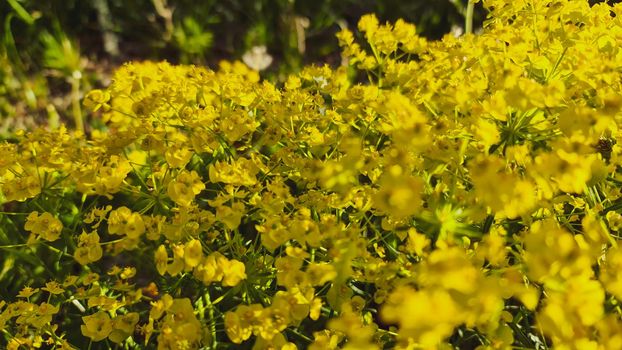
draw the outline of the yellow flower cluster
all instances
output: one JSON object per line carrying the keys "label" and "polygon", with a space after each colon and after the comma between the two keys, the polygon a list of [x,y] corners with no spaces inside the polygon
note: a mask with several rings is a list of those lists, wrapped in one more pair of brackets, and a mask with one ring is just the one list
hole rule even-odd
{"label": "yellow flower cluster", "polygon": [[60,237],[63,226],[61,221],[56,218],[50,213],[46,212],[40,215],[35,211],[29,214],[26,220],[24,227],[25,230],[30,231],[40,237],[48,241],[55,241]]}
{"label": "yellow flower cluster", "polygon": [[173,261],[169,264],[167,263],[169,259],[168,254],[164,245],[160,245],[155,252],[155,256],[156,268],[161,275],[167,273],[173,276],[177,275],[183,272],[193,271],[194,276],[200,281],[206,284],[214,282],[222,282],[222,286],[235,286],[246,278],[245,270],[245,266],[242,262],[235,260],[229,260],[219,252],[214,252],[204,258],[203,255],[201,242],[197,239],[193,239],[187,243],[179,245],[173,245]]}
{"label": "yellow flower cluster", "polygon": [[295,343],[286,342],[281,332],[291,325],[300,325],[301,321],[308,317],[312,320],[318,320],[322,304],[320,299],[313,298],[313,291],[309,289],[306,296],[297,287],[287,291],[279,291],[274,295],[271,306],[264,308],[261,304],[239,305],[234,312],[226,312],[224,316],[225,329],[228,337],[234,344],[239,344],[254,335],[258,337],[255,346],[259,347],[257,343],[262,344],[262,349],[273,345],[281,349],[296,349]]}
{"label": "yellow flower cluster", "polygon": [[366,43],[346,29],[337,34],[347,67],[310,66],[275,86],[241,63],[222,63],[218,70],[149,62],[124,64],[116,73],[110,88],[89,92],[84,103],[101,114],[104,127],[86,136],[61,129],[18,134],[18,142],[1,144],[0,176],[6,211],[0,219],[12,237],[3,247],[12,261],[22,259],[29,266],[39,264],[29,286],[0,301],[0,346],[106,349],[116,343],[125,348],[187,349],[241,347],[257,349],[546,349],[622,349],[622,249],[619,244],[622,225],[622,5],[596,4],[581,0],[485,1],[490,14],[482,33],[432,42],[417,36],[415,26],[401,21],[382,24],[373,14],[362,17],[358,27]]}

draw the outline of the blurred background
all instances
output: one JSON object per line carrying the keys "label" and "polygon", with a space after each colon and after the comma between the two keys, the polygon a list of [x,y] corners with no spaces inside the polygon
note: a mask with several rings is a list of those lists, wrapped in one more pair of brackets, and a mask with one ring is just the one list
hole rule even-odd
{"label": "blurred background", "polygon": [[[261,70],[264,77],[278,81],[309,63],[340,65],[340,53],[335,35],[342,27],[355,30],[358,19],[365,13],[375,13],[382,22],[403,18],[416,25],[420,35],[436,40],[447,34],[460,35],[464,30],[467,0],[168,0],[0,0],[0,117],[0,136],[17,129],[29,129],[36,125],[47,125],[53,129],[63,122],[71,125],[76,118],[88,118],[80,103],[84,94],[93,88],[106,86],[115,67],[129,60],[166,60],[170,62],[204,65],[215,67],[220,60],[242,60],[251,67]],[[480,28],[486,14],[480,3],[476,5],[474,17],[474,28]]]}

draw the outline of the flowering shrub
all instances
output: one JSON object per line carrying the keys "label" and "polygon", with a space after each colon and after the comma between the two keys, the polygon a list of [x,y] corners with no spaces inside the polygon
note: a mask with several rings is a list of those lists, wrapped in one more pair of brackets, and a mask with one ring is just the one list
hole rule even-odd
{"label": "flowering shrub", "polygon": [[0,164],[4,202],[1,235],[5,278],[7,268],[30,273],[29,286],[4,285],[0,309],[1,342],[6,347],[196,349],[201,348],[307,349],[450,349],[509,349],[513,348],[614,349],[622,347],[622,249],[618,245],[622,219],[620,129],[622,98],[622,5],[590,5],[582,1],[531,1],[485,0],[491,15],[482,34],[429,42],[417,36],[414,26],[402,21],[381,25],[373,15],[363,16],[358,25],[366,40],[360,44],[347,29],[338,35],[350,68],[308,67],[278,88],[239,63],[223,63],[217,72],[193,66],[174,66],[167,63],[129,63],[118,70],[109,89],[89,92],[84,105],[101,112],[106,128],[87,137],[63,129],[22,134],[16,143],[3,143]]}

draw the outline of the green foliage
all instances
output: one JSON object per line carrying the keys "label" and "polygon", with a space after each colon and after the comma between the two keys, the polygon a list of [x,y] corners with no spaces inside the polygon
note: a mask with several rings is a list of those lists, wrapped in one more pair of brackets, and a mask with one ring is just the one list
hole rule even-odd
{"label": "green foliage", "polygon": [[213,42],[213,34],[210,32],[205,30],[201,24],[192,17],[185,17],[180,25],[175,28],[173,35],[176,46],[179,48],[182,62],[187,63],[199,60],[207,53]]}

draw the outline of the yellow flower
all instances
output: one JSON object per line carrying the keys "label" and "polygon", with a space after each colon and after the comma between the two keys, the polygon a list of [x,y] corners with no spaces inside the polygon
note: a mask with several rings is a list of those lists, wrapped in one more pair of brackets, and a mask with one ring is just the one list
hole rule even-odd
{"label": "yellow flower", "polygon": [[253,350],[269,350],[273,349],[288,350],[296,350],[299,348],[293,343],[287,341],[285,337],[282,333],[278,333],[272,339],[268,340],[261,337],[257,338],[253,346]]}
{"label": "yellow flower", "polygon": [[88,298],[88,306],[91,308],[96,307],[100,307],[106,311],[111,311],[113,312],[125,304],[125,303],[114,298],[103,295],[95,295]]}
{"label": "yellow flower", "polygon": [[310,295],[304,295],[299,288],[294,287],[289,291],[286,292],[280,291],[275,294],[271,307],[280,307],[288,309],[289,313],[288,317],[293,321],[301,321],[309,315],[312,296],[312,291]]}
{"label": "yellow flower", "polygon": [[47,212],[45,212],[39,216],[38,212],[32,212],[28,215],[25,227],[26,230],[30,231],[48,241],[53,241],[57,240],[60,236],[63,226],[60,220],[59,220]]}
{"label": "yellow flower", "polygon": [[575,279],[587,279],[593,275],[592,262],[590,251],[581,248],[581,241],[586,242],[582,234],[575,235],[559,227],[557,223],[551,220],[534,223],[529,231],[522,240],[525,247],[522,258],[527,268],[527,276],[535,281],[547,284],[557,285],[560,280]]}
{"label": "yellow flower", "polygon": [[123,315],[118,316],[113,319],[112,330],[108,337],[112,341],[116,343],[120,343],[122,342],[134,333],[137,324],[139,320],[139,314],[135,312],[130,312],[130,313]]}
{"label": "yellow flower", "polygon": [[91,91],[87,93],[84,99],[83,103],[85,107],[94,111],[98,111],[101,107],[105,112],[111,107],[108,103],[111,97],[110,93],[108,91],[104,91],[97,89]]}
{"label": "yellow flower", "polygon": [[113,325],[112,321],[110,317],[107,313],[102,311],[98,311],[97,313],[87,316],[82,317],[84,325],[81,325],[81,331],[84,336],[91,338],[91,340],[97,342],[105,339],[111,333],[113,329]]}
{"label": "yellow flower", "polygon": [[83,219],[84,223],[91,224],[93,229],[97,229],[108,213],[112,208],[111,204],[107,206],[102,208],[98,208],[96,207],[92,209],[84,220]]}
{"label": "yellow flower", "polygon": [[87,165],[82,165],[76,169],[75,173],[77,190],[86,194],[100,194],[112,199],[112,194],[119,191],[123,181],[133,168],[127,159],[115,155],[111,155],[110,158],[105,160],[100,163],[91,163]]}
{"label": "yellow flower", "polygon": [[221,205],[217,207],[216,216],[219,221],[225,224],[228,229],[233,230],[237,229],[241,222],[241,220],[245,213],[245,207],[243,203],[237,202],[230,206]]}
{"label": "yellow flower", "polygon": [[185,268],[184,255],[185,251],[184,250],[184,246],[180,244],[172,245],[173,255],[173,262],[167,266],[167,271],[170,275],[174,276],[182,272]]}
{"label": "yellow flower", "polygon": [[549,290],[546,303],[542,311],[538,313],[537,318],[538,322],[541,326],[544,333],[556,340],[569,341],[574,340],[577,335],[587,331],[589,326],[592,326],[602,318],[604,311],[603,304],[605,296],[603,289],[598,281],[590,280],[583,280],[579,277],[568,281],[568,284],[558,291]]}
{"label": "yellow flower", "polygon": [[372,325],[364,324],[364,320],[359,315],[358,311],[354,310],[350,301],[348,301],[343,303],[341,312],[338,317],[332,318],[327,325],[329,329],[343,333],[348,337],[348,343],[352,348],[361,349],[379,350],[379,347],[373,343],[372,338],[374,334],[374,329]]}
{"label": "yellow flower", "polygon": [[500,140],[500,134],[497,126],[493,123],[487,120],[483,119],[479,119],[476,124],[472,126],[473,133],[476,138],[483,146],[486,153],[492,145],[497,144]]}
{"label": "yellow flower", "polygon": [[[244,111],[240,111],[229,114],[226,118],[221,121],[220,128],[227,140],[232,143],[241,140],[244,136],[253,132],[260,124],[248,113]],[[246,96],[252,100],[254,94]]]}
{"label": "yellow flower", "polygon": [[35,310],[35,316],[30,320],[30,324],[37,329],[41,329],[50,324],[54,315],[58,313],[59,309],[59,306],[55,306],[45,302],[39,305]]}
{"label": "yellow flower", "polygon": [[198,265],[202,261],[203,255],[202,246],[200,240],[193,239],[186,243],[184,249],[184,256],[183,256],[186,266],[193,268]]}
{"label": "yellow flower", "polygon": [[602,263],[599,267],[600,271],[599,278],[606,290],[617,298],[622,298],[622,250],[618,247],[612,247],[607,250]]}
{"label": "yellow flower", "polygon": [[164,348],[175,349],[179,348],[186,349],[196,349],[202,335],[201,328],[201,324],[194,314],[194,309],[189,298],[183,298],[181,299],[174,299],[172,304],[168,309],[162,323],[161,329],[163,330],[158,337],[158,348]]}
{"label": "yellow flower", "polygon": [[334,266],[328,263],[310,263],[307,267],[306,273],[309,278],[309,283],[315,286],[321,286],[328,282],[333,280],[337,277],[337,273]]}
{"label": "yellow flower", "polygon": [[187,172],[184,171],[178,174],[177,178],[168,184],[167,191],[168,196],[179,206],[186,207],[190,206],[196,195],[198,195],[205,187],[205,186],[201,179],[195,171]]}
{"label": "yellow flower", "polygon": [[312,320],[318,320],[321,314],[321,312],[323,305],[322,299],[318,297],[316,297],[311,300],[309,316]]}
{"label": "yellow flower", "polygon": [[215,183],[220,182],[240,186],[251,186],[257,183],[257,179],[256,176],[259,171],[259,169],[253,160],[244,158],[240,158],[229,163],[223,162],[216,162],[215,164],[211,164],[208,169],[210,181]]}
{"label": "yellow flower", "polygon": [[463,313],[447,291],[442,289],[430,290],[426,289],[417,291],[409,287],[399,287],[391,294],[381,310],[381,316],[384,321],[399,324],[399,336],[410,338],[424,348],[433,348],[453,332],[454,327],[464,322]]}
{"label": "yellow flower", "polygon": [[157,270],[160,275],[164,275],[165,274],[167,270],[168,258],[168,254],[164,245],[160,245],[156,250],[155,255],[155,260],[156,268]]}
{"label": "yellow flower", "polygon": [[289,317],[289,311],[283,303],[279,303],[266,308],[261,311],[259,318],[262,322],[255,324],[253,328],[253,333],[266,340],[271,340],[288,326],[291,320]]}
{"label": "yellow flower", "polygon": [[224,265],[222,268],[224,272],[223,280],[222,282],[223,286],[229,286],[234,287],[247,277],[245,271],[245,266],[242,262],[235,260],[229,260],[225,267]]}
{"label": "yellow flower", "polygon": [[269,250],[273,251],[280,246],[292,238],[292,233],[284,224],[285,219],[281,217],[275,216],[271,216],[267,218],[266,222],[261,225],[255,225],[256,230],[261,233],[261,242],[264,247]]}
{"label": "yellow flower", "polygon": [[243,327],[241,323],[240,319],[237,313],[231,312],[226,312],[224,316],[224,323],[227,334],[230,340],[234,343],[239,344],[248,339],[252,334],[252,327]]}
{"label": "yellow flower", "polygon": [[405,169],[398,165],[394,165],[379,179],[379,189],[373,197],[374,206],[384,214],[387,214],[397,218],[404,218],[413,215],[418,214],[422,205],[422,196],[424,189],[424,182],[419,178],[405,173]]}
{"label": "yellow flower", "polygon": [[156,320],[160,319],[163,315],[165,311],[169,309],[173,303],[174,298],[168,294],[164,294],[159,300],[151,302],[152,307],[149,314],[149,318]]}
{"label": "yellow flower", "polygon": [[614,211],[610,211],[606,213],[606,218],[610,228],[613,231],[620,231],[621,228],[622,230],[622,215]]}
{"label": "yellow flower", "polygon": [[425,235],[416,231],[414,228],[410,228],[407,232],[407,239],[405,249],[408,253],[417,255],[418,256],[423,256],[427,255],[429,249],[428,249],[431,243],[430,239]]}
{"label": "yellow flower", "polygon": [[43,290],[48,292],[52,294],[61,294],[65,291],[57,282],[53,281],[46,283],[45,287],[41,288]]}
{"label": "yellow flower", "polygon": [[131,278],[135,276],[137,272],[135,267],[126,267],[124,268],[123,268],[119,275],[120,278],[126,280]]}
{"label": "yellow flower", "polygon": [[166,149],[165,156],[166,160],[169,165],[174,168],[184,168],[191,158],[193,154],[191,150],[181,145],[175,145]]}
{"label": "yellow flower", "polygon": [[500,217],[516,218],[529,213],[536,204],[536,188],[532,182],[527,180],[522,179],[516,174],[508,173],[503,170],[504,164],[501,158],[494,156],[481,156],[472,161],[470,168],[471,176],[477,198]]}
{"label": "yellow flower", "polygon": [[34,288],[27,286],[21,290],[17,296],[21,298],[28,298],[39,291],[39,288]]}
{"label": "yellow flower", "polygon": [[368,35],[372,34],[377,30],[379,26],[379,22],[375,14],[367,14],[362,16],[359,20],[358,25],[358,29],[363,32],[364,32]]}
{"label": "yellow flower", "polygon": [[153,318],[149,318],[148,324],[144,324],[137,326],[137,331],[145,336],[144,346],[147,346],[150,338],[154,331],[154,320]]}
{"label": "yellow flower", "polygon": [[[536,176],[540,183],[549,182],[552,177],[552,183],[548,186],[553,186],[564,192],[582,194],[587,182],[592,176],[592,172],[591,165],[595,159],[594,156],[586,156],[560,149],[553,153],[547,153],[539,155],[535,158],[536,168],[539,172]],[[538,176],[543,177],[538,179]]]}
{"label": "yellow flower", "polygon": [[235,312],[227,311],[224,316],[225,328],[227,335],[232,342],[239,344],[248,339],[253,334],[254,326],[261,322],[260,318],[263,310],[260,304],[242,305],[244,304],[238,306]]}
{"label": "yellow flower", "polygon": [[125,235],[132,239],[138,239],[145,231],[145,224],[142,217],[139,213],[133,212],[128,208],[124,206],[122,206],[110,212],[108,219],[108,233],[115,234]]}
{"label": "yellow flower", "polygon": [[328,349],[331,350],[338,349],[338,344],[340,343],[341,337],[338,332],[334,331],[332,332],[328,330],[321,331],[315,332],[313,334],[314,338],[314,342],[309,346],[309,350],[324,350]]}
{"label": "yellow flower", "polygon": [[78,241],[78,246],[74,254],[74,259],[83,266],[90,263],[95,262],[101,259],[103,255],[103,251],[99,243],[100,238],[96,231],[89,233],[84,232],[79,236]]}
{"label": "yellow flower", "polygon": [[217,264],[213,256],[214,255],[210,255],[205,258],[201,264],[200,264],[193,270],[194,276],[205,284],[209,284],[213,282],[218,281],[222,279],[223,273],[221,269]]}

